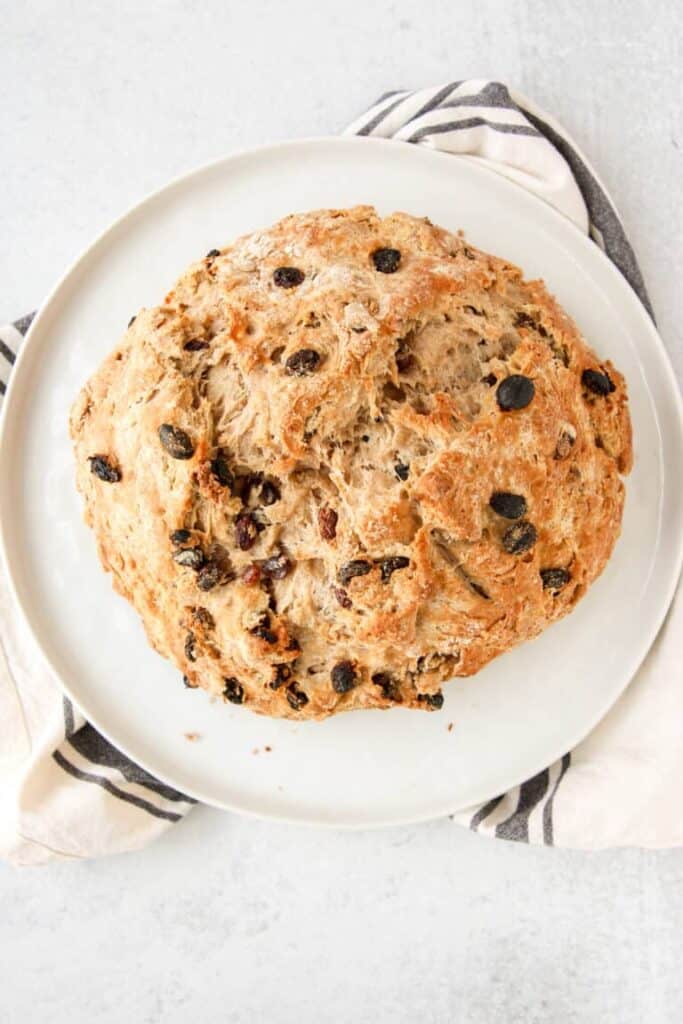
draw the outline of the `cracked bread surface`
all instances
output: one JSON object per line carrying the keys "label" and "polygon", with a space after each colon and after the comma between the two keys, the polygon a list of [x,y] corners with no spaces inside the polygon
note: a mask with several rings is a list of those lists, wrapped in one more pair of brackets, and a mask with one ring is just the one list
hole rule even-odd
{"label": "cracked bread surface", "polygon": [[520,270],[427,221],[398,212],[382,219],[371,206],[296,214],[192,263],[159,306],[139,311],[119,344],[84,387],[70,414],[79,488],[104,568],[141,617],[153,648],[176,664],[188,684],[267,715],[314,719],[352,708],[404,706],[432,710],[442,706],[441,683],[473,672],[569,612],[604,567],[618,537],[632,449],[625,381],[615,368],[595,355],[541,281],[525,281]]}

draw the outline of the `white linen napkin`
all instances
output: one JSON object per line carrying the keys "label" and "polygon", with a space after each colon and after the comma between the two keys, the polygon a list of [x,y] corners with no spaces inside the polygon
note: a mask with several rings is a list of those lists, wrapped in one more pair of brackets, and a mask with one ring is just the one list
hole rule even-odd
{"label": "white linen napkin", "polygon": [[[120,753],[87,723],[64,695],[44,663],[0,575],[0,854],[16,864],[37,864],[55,857],[82,858],[140,848],[184,815],[194,802],[157,780]],[[683,648],[683,601],[678,593],[657,640],[630,687],[599,726],[577,748],[527,782],[485,804],[454,815],[453,821],[484,834],[523,842],[593,849],[621,845],[661,847],[683,844],[683,688],[680,683]],[[391,137],[482,162],[540,196],[592,236],[623,273],[650,314],[650,306],[638,265],[610,198],[580,150],[557,122],[524,98],[497,82],[470,80],[413,92],[389,92],[346,130],[347,134]],[[0,329],[0,394],[4,393],[7,378],[30,317]]]}

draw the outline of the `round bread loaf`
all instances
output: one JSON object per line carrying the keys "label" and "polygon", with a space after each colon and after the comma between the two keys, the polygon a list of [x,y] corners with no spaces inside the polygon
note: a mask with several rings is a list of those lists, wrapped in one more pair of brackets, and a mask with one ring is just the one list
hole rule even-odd
{"label": "round bread loaf", "polygon": [[370,206],[293,215],[193,263],[160,305],[137,313],[120,343],[87,384],[71,410],[78,483],[102,562],[117,590],[136,606],[154,648],[177,665],[186,683],[268,715],[313,719],[354,708],[401,706],[434,710],[443,703],[442,682],[469,674],[569,612],[606,564],[620,530],[624,492],[621,477],[631,466],[631,434],[624,380],[612,365],[598,359],[540,281],[526,282],[518,268],[421,219],[398,213],[383,219]]}

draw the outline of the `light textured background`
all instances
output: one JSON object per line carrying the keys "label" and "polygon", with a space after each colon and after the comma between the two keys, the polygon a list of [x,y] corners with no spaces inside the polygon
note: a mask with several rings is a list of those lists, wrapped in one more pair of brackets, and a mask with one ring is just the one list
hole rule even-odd
{"label": "light textured background", "polygon": [[[417,828],[353,834],[300,830],[242,819],[200,808],[155,847],[128,857],[21,872],[0,867],[0,1023],[228,1022],[307,1022],[507,1024],[664,1024],[682,1018],[683,853],[628,850],[592,855],[521,848],[471,836],[445,820]],[[70,261],[113,218],[170,177],[235,148],[283,138],[335,132],[386,89],[417,86],[468,76],[499,77],[526,93],[565,122],[593,160],[621,210],[643,264],[663,335],[683,377],[682,313],[681,110],[683,16],[678,0],[577,0],[564,5],[535,0],[476,0],[212,2],[18,2],[0,0],[2,187],[0,191],[0,319],[32,309]]]}

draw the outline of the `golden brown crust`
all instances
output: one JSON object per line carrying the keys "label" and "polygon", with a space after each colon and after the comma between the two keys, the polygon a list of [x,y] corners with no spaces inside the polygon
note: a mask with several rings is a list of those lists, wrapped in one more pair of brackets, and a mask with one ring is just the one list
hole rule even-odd
{"label": "golden brown crust", "polygon": [[[370,206],[291,216],[192,265],[159,307],[140,311],[119,345],[88,383],[72,409],[71,426],[87,523],[94,529],[102,564],[143,619],[152,646],[177,664],[190,683],[271,716],[318,717],[356,707],[439,707],[439,684],[453,676],[468,675],[570,611],[608,560],[619,531],[623,504],[621,475],[632,466],[631,435],[624,380],[611,364],[601,364],[540,281],[525,282],[518,268],[470,247],[461,238],[403,213],[381,219]],[[500,384],[514,374],[533,381],[533,397],[522,409],[502,410]],[[523,498],[527,509],[514,521],[489,504],[497,491]],[[401,252],[396,272],[378,271],[373,254],[381,247]],[[172,457],[158,435],[163,424],[184,432],[167,443],[185,458]],[[303,273],[281,277],[277,285],[273,273],[284,266]]]}

